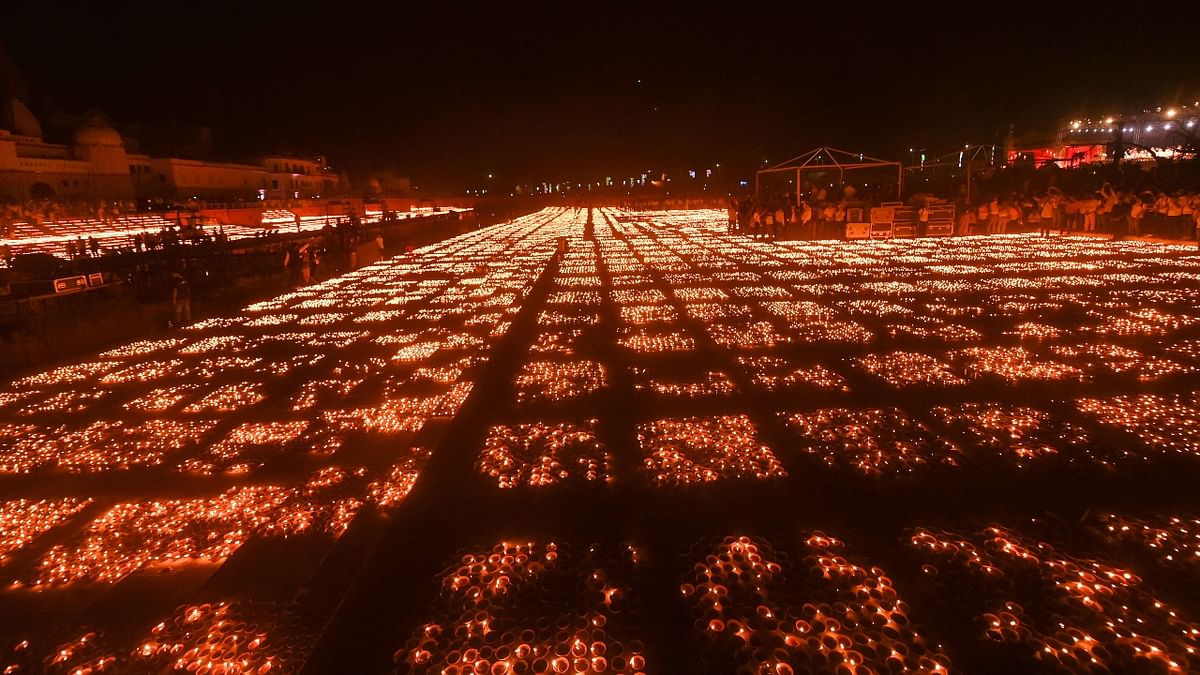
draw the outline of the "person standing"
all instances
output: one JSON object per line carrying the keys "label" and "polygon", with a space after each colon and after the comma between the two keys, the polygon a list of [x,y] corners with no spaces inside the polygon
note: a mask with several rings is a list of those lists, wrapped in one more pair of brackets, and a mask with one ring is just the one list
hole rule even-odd
{"label": "person standing", "polygon": [[1094,196],[1082,201],[1080,205],[1080,210],[1083,217],[1083,231],[1088,232],[1094,232],[1096,228],[1097,211],[1099,207],[1100,201]]}
{"label": "person standing", "polygon": [[1106,183],[1101,187],[1100,194],[1100,203],[1097,209],[1098,213],[1098,221],[1101,231],[1108,231],[1113,228],[1112,217],[1117,205],[1120,200],[1121,196],[1113,187],[1110,183]]}
{"label": "person standing", "polygon": [[1131,208],[1127,198],[1121,197],[1111,208],[1108,212],[1107,217],[1108,228],[1111,233],[1113,241],[1124,239],[1128,231],[1129,225],[1129,215]]}
{"label": "person standing", "polygon": [[1011,218],[1011,212],[1008,203],[998,204],[995,220],[995,233],[1002,234],[1007,233],[1008,225]]}
{"label": "person standing", "polygon": [[971,228],[974,222],[974,210],[970,208],[968,204],[962,203],[960,207],[955,235],[960,236],[965,236],[971,234]]}
{"label": "person standing", "polygon": [[1134,196],[1130,208],[1128,219],[1129,236],[1140,236],[1141,232],[1141,224],[1145,211],[1145,205],[1139,196]]}
{"label": "person standing", "polygon": [[300,278],[301,271],[300,266],[300,253],[297,247],[294,243],[288,243],[285,247],[285,255],[283,263],[288,275],[288,282],[290,287],[294,287],[298,285]]}
{"label": "person standing", "polygon": [[1068,198],[1064,198],[1061,209],[1063,216],[1064,227],[1058,228],[1061,235],[1064,231],[1072,231],[1079,230],[1081,226],[1080,200],[1073,196]]}
{"label": "person standing", "polygon": [[1169,210],[1167,197],[1165,193],[1160,193],[1155,200],[1153,211],[1154,231],[1158,236],[1169,237],[1168,214]]}
{"label": "person standing", "polygon": [[1041,233],[1043,237],[1048,237],[1054,224],[1055,216],[1055,203],[1052,195],[1048,194],[1039,200],[1035,200],[1038,206],[1038,214]]}
{"label": "person standing", "polygon": [[747,197],[742,199],[739,205],[738,222],[738,231],[744,233],[749,230],[753,216],[754,206],[752,201]]}
{"label": "person standing", "polygon": [[190,286],[184,276],[178,272],[172,272],[172,304],[174,321],[173,325],[177,328],[191,323]]}
{"label": "person standing", "polygon": [[306,243],[300,248],[298,252],[301,280],[302,285],[306,286],[312,283],[310,248],[310,243]]}
{"label": "person standing", "polygon": [[1187,224],[1183,216],[1183,211],[1181,203],[1181,198],[1178,194],[1167,197],[1167,208],[1166,217],[1168,233],[1169,238],[1178,238],[1182,239],[1187,237]]}

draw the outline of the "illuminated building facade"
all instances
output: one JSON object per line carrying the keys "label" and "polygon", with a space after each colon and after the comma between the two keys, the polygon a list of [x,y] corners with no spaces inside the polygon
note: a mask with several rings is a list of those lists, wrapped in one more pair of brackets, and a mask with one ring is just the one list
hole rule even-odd
{"label": "illuminated building facade", "polygon": [[0,200],[100,198],[121,199],[136,197],[263,198],[308,198],[337,193],[338,177],[328,169],[323,160],[269,157],[256,164],[242,164],[169,157],[160,158],[128,152],[120,133],[95,116],[77,130],[71,144],[46,143],[41,137],[0,129]]}
{"label": "illuminated building facade", "polygon": [[1112,160],[1114,149],[1121,147],[1123,152],[1122,160],[1182,159],[1194,154],[1200,134],[1200,100],[1188,105],[1159,107],[1134,114],[1072,119],[1062,124],[1051,141],[1019,143],[1020,147],[1010,147],[1007,154],[1010,162],[1033,161],[1039,165],[1050,163],[1067,166]]}
{"label": "illuminated building facade", "polygon": [[125,138],[96,112],[85,116],[75,128],[69,144],[48,142],[43,135],[42,126],[27,105],[26,87],[12,68],[0,69],[0,200],[19,201],[31,199],[127,199],[135,197],[202,198],[208,199],[307,198],[337,193],[338,179],[321,158],[268,156],[255,163],[226,163],[170,156],[154,157],[133,151],[137,143]]}

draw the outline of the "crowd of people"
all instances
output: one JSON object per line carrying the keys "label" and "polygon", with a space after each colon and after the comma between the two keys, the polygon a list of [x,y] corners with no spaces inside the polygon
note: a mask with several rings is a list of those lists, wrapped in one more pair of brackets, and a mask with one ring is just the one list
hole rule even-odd
{"label": "crowd of people", "polygon": [[865,207],[863,202],[849,199],[802,199],[798,202],[790,199],[774,199],[759,201],[748,198],[730,200],[727,209],[731,231],[742,232],[754,238],[773,240],[783,238],[815,239],[844,237],[846,222],[860,222]]}
{"label": "crowd of people", "polygon": [[131,200],[79,200],[61,201],[45,199],[5,203],[0,202],[0,238],[10,239],[14,237],[15,224],[22,221],[30,223],[36,227],[72,220],[95,220],[106,224],[119,220],[122,216],[137,213],[137,205]]}
{"label": "crowd of people", "polygon": [[1200,193],[1181,190],[1170,194],[1157,190],[1149,189],[1139,192],[1125,191],[1106,182],[1097,192],[1069,195],[1053,187],[1040,194],[1028,195],[1013,193],[1003,196],[996,195],[974,204],[960,204],[955,234],[1007,232],[1010,228],[1038,229],[1044,233],[1059,232],[1105,233],[1115,237],[1136,236],[1151,236],[1167,239],[1196,239],[1200,230]]}
{"label": "crowd of people", "polygon": [[[952,202],[927,195],[916,195],[907,202],[914,212],[914,234],[925,235],[934,207],[953,204],[955,209],[953,234],[957,235],[1006,233],[1019,231],[1099,233],[1118,238],[1130,236],[1150,236],[1165,239],[1200,241],[1200,192],[1181,190],[1171,193],[1149,188],[1134,192],[1105,183],[1097,191],[1067,194],[1056,186],[1032,195],[1015,191],[1004,194],[992,194],[977,200]],[[824,190],[815,190],[798,201],[791,195],[758,200],[747,198],[729,200],[727,208],[729,229],[760,239],[816,239],[845,237],[847,223],[870,222],[870,210],[879,203],[855,199],[853,192],[830,198]]]}
{"label": "crowd of people", "polygon": [[321,279],[334,276],[380,259],[383,255],[384,244],[382,226],[396,222],[394,215],[386,214],[380,225],[374,232],[369,232],[357,216],[339,219],[335,224],[326,224],[317,236],[304,240],[292,240],[283,246],[283,265],[287,269],[291,286],[307,285]]}

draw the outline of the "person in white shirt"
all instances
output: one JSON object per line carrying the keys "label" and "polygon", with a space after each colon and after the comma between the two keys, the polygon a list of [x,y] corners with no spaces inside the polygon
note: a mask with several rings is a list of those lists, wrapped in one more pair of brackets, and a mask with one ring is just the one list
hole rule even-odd
{"label": "person in white shirt", "polygon": [[1093,197],[1083,200],[1080,204],[1080,210],[1083,216],[1083,230],[1086,232],[1094,232],[1096,228],[1097,212],[1100,205],[1099,199]]}
{"label": "person in white shirt", "polygon": [[1141,222],[1145,212],[1146,206],[1140,198],[1135,197],[1131,205],[1129,216],[1129,234],[1132,236],[1140,236],[1141,232]]}
{"label": "person in white shirt", "polygon": [[1046,195],[1043,199],[1037,200],[1041,234],[1044,236],[1049,236],[1051,228],[1053,227],[1056,207],[1055,200],[1050,195]]}

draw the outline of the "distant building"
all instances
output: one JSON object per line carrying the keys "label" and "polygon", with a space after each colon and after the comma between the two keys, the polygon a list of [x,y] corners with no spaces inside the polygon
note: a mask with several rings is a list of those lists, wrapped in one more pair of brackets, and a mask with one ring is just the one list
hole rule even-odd
{"label": "distant building", "polygon": [[1053,163],[1064,166],[1114,160],[1113,154],[1119,147],[1125,160],[1177,159],[1194,155],[1200,133],[1200,100],[1190,105],[1152,109],[1130,114],[1068,120],[1060,125],[1053,138],[1028,138],[1020,140],[1007,150],[1009,162],[1033,161],[1039,165]]}
{"label": "distant building", "polygon": [[128,152],[120,134],[98,116],[93,116],[77,130],[71,144],[47,143],[39,137],[0,128],[0,198],[12,200],[42,199],[162,197],[179,198],[197,197],[206,199],[308,198],[337,194],[339,179],[322,161],[285,157],[266,157],[256,164],[226,163],[184,158],[156,157]]}
{"label": "distant building", "polygon": [[261,160],[262,168],[268,172],[267,195],[286,198],[308,198],[334,194],[339,188],[339,178],[327,166],[323,157],[311,160],[285,156],[268,156]]}
{"label": "distant building", "polygon": [[224,163],[197,158],[156,157],[131,151],[131,147],[145,146],[164,150],[181,149],[202,153],[212,145],[206,128],[157,131],[146,127],[135,127],[138,137],[129,142],[101,115],[93,113],[81,118],[69,143],[46,142],[39,122],[27,106],[27,91],[17,71],[0,51],[0,200],[103,198],[124,199],[139,197],[226,199],[307,198],[337,194],[339,179],[322,158],[308,159],[280,156],[267,157],[254,164]]}
{"label": "distant building", "polygon": [[[107,197],[124,199],[134,196],[134,184],[131,178],[131,160],[141,161],[149,158],[127,155],[121,136],[98,118],[93,118],[77,130],[71,145],[45,143],[40,136],[30,135],[35,129],[27,123],[0,129],[0,196],[12,200],[36,198],[76,198]],[[9,99],[4,107],[22,112],[28,111],[20,101]]]}

